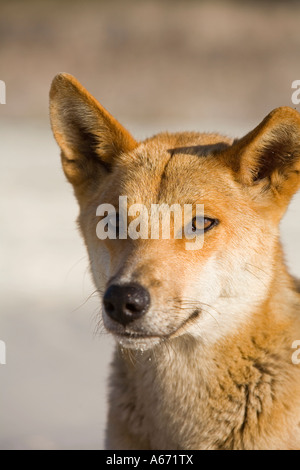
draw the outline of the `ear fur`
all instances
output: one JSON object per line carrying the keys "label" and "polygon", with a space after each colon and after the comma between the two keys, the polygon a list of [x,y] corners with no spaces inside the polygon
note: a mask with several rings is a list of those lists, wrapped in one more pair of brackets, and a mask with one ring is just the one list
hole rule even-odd
{"label": "ear fur", "polygon": [[63,73],[56,76],[53,81],[50,92],[50,113],[52,128],[56,140],[62,151],[62,162],[64,171],[69,181],[76,187],[96,179],[97,174],[102,175],[111,170],[115,159],[119,154],[133,150],[138,144],[126,129],[97,102],[82,86],[75,78],[68,74]]}
{"label": "ear fur", "polygon": [[240,140],[236,140],[233,144],[225,153],[224,157],[226,162],[232,169],[235,175],[235,179],[245,186],[256,188],[262,193],[266,193],[269,191],[278,198],[283,198],[288,200],[300,186],[300,114],[294,109],[287,107],[282,107],[274,110],[252,131]]}

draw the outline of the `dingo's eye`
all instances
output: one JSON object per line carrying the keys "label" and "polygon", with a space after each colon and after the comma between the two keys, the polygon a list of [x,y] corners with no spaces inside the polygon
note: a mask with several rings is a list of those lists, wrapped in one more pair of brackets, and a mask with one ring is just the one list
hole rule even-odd
{"label": "dingo's eye", "polygon": [[217,224],[219,222],[215,219],[213,219],[201,216],[197,216],[193,218],[192,223],[190,229],[191,233],[195,233],[198,234],[203,233],[209,230]]}

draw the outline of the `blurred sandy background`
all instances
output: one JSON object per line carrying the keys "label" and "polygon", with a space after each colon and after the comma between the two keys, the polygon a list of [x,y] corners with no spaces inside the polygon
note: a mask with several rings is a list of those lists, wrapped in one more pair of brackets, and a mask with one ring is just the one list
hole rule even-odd
{"label": "blurred sandy background", "polygon": [[[7,104],[0,107],[0,339],[7,343],[7,366],[0,366],[0,449],[102,449],[106,415],[107,372],[113,344],[109,337],[94,335],[100,303],[94,296],[87,300],[94,290],[89,278],[87,257],[75,225],[77,205],[60,169],[59,152],[50,132],[48,120],[48,92],[53,75],[61,71],[72,73],[137,137],[141,138],[160,130],[219,130],[238,137],[252,128],[274,107],[291,104],[291,82],[300,78],[299,61],[300,39],[299,31],[300,7],[296,2],[259,2],[175,0],[115,1],[0,1],[0,78],[7,84]],[[294,201],[283,223],[283,238],[291,271],[300,276],[300,222],[299,217],[300,199],[299,195]]]}

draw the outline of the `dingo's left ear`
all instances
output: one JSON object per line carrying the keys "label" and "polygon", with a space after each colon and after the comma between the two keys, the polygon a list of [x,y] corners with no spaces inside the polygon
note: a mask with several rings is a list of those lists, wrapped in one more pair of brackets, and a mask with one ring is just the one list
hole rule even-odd
{"label": "dingo's left ear", "polygon": [[53,79],[50,95],[50,110],[51,122],[54,135],[62,151],[62,162],[64,171],[68,179],[73,185],[77,195],[84,193],[93,180],[99,183],[112,168],[115,160],[120,154],[131,151],[138,145],[130,133],[93,98],[74,77],[68,74],[59,74]]}
{"label": "dingo's left ear", "polygon": [[274,110],[251,132],[241,139],[234,142],[232,146],[225,152],[226,163],[230,165],[234,172],[236,179],[242,184],[249,187],[250,186],[255,190],[253,194],[257,198],[258,192],[262,195],[271,194],[275,197],[280,205],[285,205],[291,197],[300,186],[300,114],[294,109],[287,107],[282,107]]}

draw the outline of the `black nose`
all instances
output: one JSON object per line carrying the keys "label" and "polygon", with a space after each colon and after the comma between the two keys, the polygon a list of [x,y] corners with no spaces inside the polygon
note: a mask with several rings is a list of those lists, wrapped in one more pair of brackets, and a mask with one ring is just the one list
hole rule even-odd
{"label": "black nose", "polygon": [[143,316],[147,312],[150,305],[150,294],[145,288],[138,284],[126,284],[122,285],[111,285],[104,294],[103,302],[105,311],[109,317],[125,326],[129,323]]}

